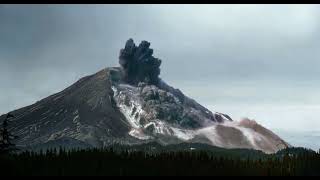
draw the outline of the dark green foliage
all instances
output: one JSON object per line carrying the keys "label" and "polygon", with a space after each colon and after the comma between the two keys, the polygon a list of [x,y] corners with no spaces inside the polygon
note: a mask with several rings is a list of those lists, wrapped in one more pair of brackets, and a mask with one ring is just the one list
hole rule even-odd
{"label": "dark green foliage", "polygon": [[312,154],[312,153],[316,154],[316,152],[310,149],[299,147],[292,147],[294,148],[289,148],[281,150],[277,152],[277,155],[281,156],[289,154],[290,155],[302,155],[306,153]]}
{"label": "dark green foliage", "polygon": [[[61,148],[49,150],[45,152],[25,152],[17,154],[13,154],[0,157],[0,170],[1,175],[231,175],[299,175],[320,175],[320,154],[310,151],[301,151],[301,153],[291,154],[283,151],[279,154],[271,155],[267,155],[257,151],[243,150],[228,150],[220,148],[201,147],[194,144],[192,146],[197,148],[193,150],[187,149],[192,145],[182,144],[179,146],[168,146],[166,151],[166,149],[157,144],[152,144],[134,146],[129,148],[125,146],[115,145],[111,148],[105,149],[98,149],[76,150],[67,151]],[[288,149],[289,152],[294,149]]]}
{"label": "dark green foliage", "polygon": [[9,123],[12,118],[14,118],[14,116],[12,114],[8,113],[5,120],[2,123],[0,130],[0,155],[9,153],[14,151],[17,150],[14,143],[12,142],[13,140],[18,138],[19,137],[15,136],[10,132]]}

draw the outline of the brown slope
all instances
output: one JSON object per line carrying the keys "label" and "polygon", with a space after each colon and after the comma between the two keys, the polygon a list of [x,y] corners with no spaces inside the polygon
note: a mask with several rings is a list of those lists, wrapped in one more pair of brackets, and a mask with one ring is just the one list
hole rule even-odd
{"label": "brown slope", "polygon": [[[92,145],[97,146],[103,145],[104,142],[112,141],[110,138],[114,139],[126,137],[129,130],[128,123],[118,109],[112,105],[112,91],[108,76],[108,69],[104,69],[93,75],[87,76],[83,78],[64,90],[35,103],[35,104],[13,111],[12,112],[16,117],[12,123],[13,132],[21,138],[17,142],[22,145],[30,145],[47,142],[49,140],[54,140],[64,137],[68,137],[84,141]],[[0,116],[0,121],[4,120],[4,116]]]}

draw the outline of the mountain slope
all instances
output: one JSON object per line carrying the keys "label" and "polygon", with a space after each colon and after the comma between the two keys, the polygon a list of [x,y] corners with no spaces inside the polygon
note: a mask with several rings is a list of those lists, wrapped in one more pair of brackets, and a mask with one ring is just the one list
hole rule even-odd
{"label": "mountain slope", "polygon": [[[129,130],[129,125],[124,116],[119,111],[117,108],[113,108],[111,98],[112,89],[107,78],[107,70],[105,69],[95,74],[83,78],[63,91],[48,97],[32,105],[12,112],[16,117],[12,123],[13,131],[20,137],[19,144],[28,145],[33,145],[55,140],[64,137],[68,137],[84,141],[93,146],[101,146],[110,139],[114,140],[119,138],[124,140],[128,137],[125,132]],[[2,120],[5,117],[1,116]]]}
{"label": "mountain slope", "polygon": [[[165,144],[184,142],[193,142],[204,143],[227,148],[245,148],[261,150],[268,152],[275,152],[285,146],[280,138],[268,130],[259,125],[255,124],[251,125],[249,120],[238,122],[232,121],[229,116],[219,113],[213,113],[200,105],[177,90],[167,85],[163,82],[166,91],[151,85],[146,85],[142,90],[148,87],[151,92],[156,91],[165,91],[176,100],[179,101],[175,93],[179,92],[184,103],[179,105],[182,108],[180,121],[169,115],[175,113],[180,110],[173,110],[177,104],[166,104],[162,102],[162,107],[168,107],[161,110],[156,105],[148,104],[145,108],[142,101],[148,96],[144,94],[142,99],[139,89],[142,87],[136,87],[121,83],[114,80],[121,72],[120,68],[107,68],[93,75],[85,77],[63,91],[48,97],[32,105],[12,112],[16,117],[12,124],[13,132],[20,137],[18,144],[25,146],[37,146],[44,144],[59,142],[63,146],[83,146],[79,141],[86,144],[90,147],[101,147],[114,142],[132,144],[156,141]],[[69,138],[69,143],[60,140],[65,138]],[[155,114],[160,111],[164,111],[164,115]],[[2,121],[5,116],[1,116]]]}

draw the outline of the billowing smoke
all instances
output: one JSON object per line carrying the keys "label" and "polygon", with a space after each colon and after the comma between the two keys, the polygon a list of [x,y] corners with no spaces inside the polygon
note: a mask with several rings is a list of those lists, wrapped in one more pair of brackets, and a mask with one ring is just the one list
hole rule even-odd
{"label": "billowing smoke", "polygon": [[130,84],[136,85],[140,82],[144,82],[150,84],[157,85],[159,81],[160,70],[161,60],[153,57],[153,49],[150,49],[150,43],[146,41],[142,41],[137,47],[133,40],[129,39],[126,43],[125,48],[120,50],[119,62],[124,72],[124,81]]}

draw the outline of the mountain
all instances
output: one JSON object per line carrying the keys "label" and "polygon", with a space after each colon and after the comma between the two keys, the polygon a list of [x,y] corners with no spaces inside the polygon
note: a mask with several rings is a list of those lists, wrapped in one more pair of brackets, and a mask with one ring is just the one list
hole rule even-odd
{"label": "mountain", "polygon": [[[159,77],[161,60],[153,57],[153,50],[149,48],[150,42],[142,41],[138,47],[131,39],[126,42],[125,48],[120,50],[119,61],[121,66],[103,69],[95,74],[82,78],[73,85],[58,93],[48,97],[32,105],[10,112],[17,117],[11,122],[13,133],[19,136],[18,145],[25,148],[44,148],[62,146],[69,148],[104,147],[115,143],[131,145],[155,142],[165,145],[183,143],[199,143],[226,148],[236,148],[260,150],[270,154],[289,146],[285,141],[269,130],[249,119],[245,119],[238,122],[233,120],[226,114],[210,111],[182,93],[179,89],[174,88],[167,84]],[[4,120],[4,115],[0,117],[0,121]]]}

